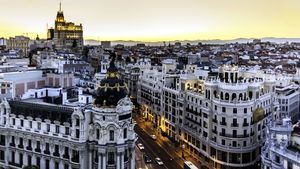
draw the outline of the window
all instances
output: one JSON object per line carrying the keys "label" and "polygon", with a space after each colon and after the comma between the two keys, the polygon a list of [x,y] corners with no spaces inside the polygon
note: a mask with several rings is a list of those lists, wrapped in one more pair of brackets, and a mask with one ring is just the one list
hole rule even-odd
{"label": "window", "polygon": [[40,167],[40,159],[41,161],[40,157],[37,157],[36,160],[36,164],[39,169]]}
{"label": "window", "polygon": [[37,125],[38,125],[38,130],[41,130],[41,123],[39,121]]}
{"label": "window", "polygon": [[79,130],[80,129],[76,129],[76,138],[79,138],[80,137]]}
{"label": "window", "polygon": [[11,153],[11,160],[12,158],[11,162],[14,163],[15,163],[15,152],[13,150]]}
{"label": "window", "polygon": [[59,163],[57,162],[55,162],[55,169],[59,169]]}
{"label": "window", "polygon": [[24,121],[22,120],[20,120],[21,127],[25,126],[24,125]]}
{"label": "window", "polygon": [[20,166],[23,166],[23,154],[21,152],[19,155],[19,162]]}
{"label": "window", "polygon": [[40,141],[37,141],[36,144],[36,148],[38,152],[40,149]]}
{"label": "window", "polygon": [[115,164],[114,153],[115,152],[108,152],[108,164],[111,165]]}
{"label": "window", "polygon": [[47,158],[46,161],[46,169],[50,169],[50,162]]}
{"label": "window", "polygon": [[247,108],[244,108],[244,114],[248,113],[247,112]]}
{"label": "window", "polygon": [[47,124],[47,132],[50,132],[50,124]]}
{"label": "window", "polygon": [[98,128],[96,131],[96,138],[99,139],[100,137],[100,130]]}
{"label": "window", "polygon": [[49,143],[46,143],[45,150],[45,151],[49,151]]}
{"label": "window", "polygon": [[288,165],[287,169],[293,169],[293,163],[289,161],[288,160]]}
{"label": "window", "polygon": [[0,135],[0,145],[4,145],[5,147],[5,135]]}
{"label": "window", "polygon": [[31,155],[28,155],[27,160],[27,165],[30,166],[32,165],[32,159]]}
{"label": "window", "polygon": [[69,165],[67,164],[65,164],[64,167],[64,169],[69,169]]}
{"label": "window", "polygon": [[233,108],[233,114],[237,114],[237,108]]}
{"label": "window", "polygon": [[60,126],[58,125],[56,125],[56,133],[59,133],[60,131]]}
{"label": "window", "polygon": [[69,127],[65,127],[65,134],[68,135],[69,135]]}
{"label": "window", "polygon": [[226,140],[222,139],[222,145],[225,145],[225,141]]}
{"label": "window", "polygon": [[237,145],[236,141],[234,141],[232,142],[233,146],[234,147],[238,146]]}
{"label": "window", "polygon": [[15,118],[11,119],[13,120],[13,125],[15,125]]}
{"label": "window", "polygon": [[29,121],[29,127],[32,128],[32,121]]}
{"label": "window", "polygon": [[15,144],[15,137],[13,135],[11,138],[11,143],[14,144]]}
{"label": "window", "polygon": [[111,141],[114,141],[114,130],[110,130],[109,134],[110,132],[109,136],[109,140]]}
{"label": "window", "polygon": [[5,160],[5,152],[1,150],[0,151],[0,160]]}
{"label": "window", "polygon": [[127,137],[127,128],[124,128],[123,131],[123,138],[126,139]]}
{"label": "window", "polygon": [[31,144],[31,140],[29,138],[28,143],[28,148],[30,148],[31,150],[32,145]]}
{"label": "window", "polygon": [[225,113],[226,112],[226,108],[224,107],[222,107],[222,112]]}
{"label": "window", "polygon": [[76,119],[76,126],[79,126],[80,124],[80,120],[78,119]]}

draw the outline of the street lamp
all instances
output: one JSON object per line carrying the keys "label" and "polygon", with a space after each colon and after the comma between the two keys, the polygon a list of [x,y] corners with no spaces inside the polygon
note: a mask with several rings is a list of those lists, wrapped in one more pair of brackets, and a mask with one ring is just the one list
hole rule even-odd
{"label": "street lamp", "polygon": [[185,158],[184,155],[185,144],[183,142],[182,147],[182,158]]}
{"label": "street lamp", "polygon": [[216,157],[215,155],[211,156],[213,157],[213,168],[215,169],[216,167],[215,163]]}

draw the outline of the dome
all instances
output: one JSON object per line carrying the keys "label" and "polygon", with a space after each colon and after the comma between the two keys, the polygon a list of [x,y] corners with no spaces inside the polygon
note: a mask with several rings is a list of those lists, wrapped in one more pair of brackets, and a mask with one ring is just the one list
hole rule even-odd
{"label": "dome", "polygon": [[115,67],[114,62],[114,58],[113,58],[108,69],[107,70],[106,76],[100,83],[96,91],[96,97],[94,103],[95,106],[98,107],[108,106],[109,107],[113,106],[117,106],[118,101],[125,97],[126,97],[128,91],[127,87],[125,83],[119,76],[118,69]]}

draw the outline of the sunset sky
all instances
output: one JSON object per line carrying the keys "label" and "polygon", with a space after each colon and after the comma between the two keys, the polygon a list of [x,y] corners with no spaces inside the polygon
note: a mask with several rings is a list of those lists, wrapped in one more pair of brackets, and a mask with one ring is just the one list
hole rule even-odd
{"label": "sunset sky", "polygon": [[[221,39],[248,38],[275,37],[300,38],[300,0],[62,0],[62,7],[66,20],[83,24],[85,39],[110,40],[135,40],[150,41],[173,40]],[[1,7],[0,28],[0,37],[7,37],[17,35],[28,35],[33,38],[38,34],[42,37],[46,37],[46,25],[53,26],[56,13],[59,7],[59,0],[0,0]]]}

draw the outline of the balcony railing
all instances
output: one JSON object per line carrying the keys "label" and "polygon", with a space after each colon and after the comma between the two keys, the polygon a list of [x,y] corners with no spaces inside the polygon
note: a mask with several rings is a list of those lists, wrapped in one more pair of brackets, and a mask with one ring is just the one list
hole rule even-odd
{"label": "balcony railing", "polygon": [[222,125],[226,126],[227,124],[227,123],[222,121],[221,123],[220,121],[220,125]]}
{"label": "balcony railing", "polygon": [[231,127],[238,127],[240,125],[237,123],[233,123],[232,122]]}
{"label": "balcony railing", "polygon": [[249,123],[243,123],[243,127],[249,126]]}

